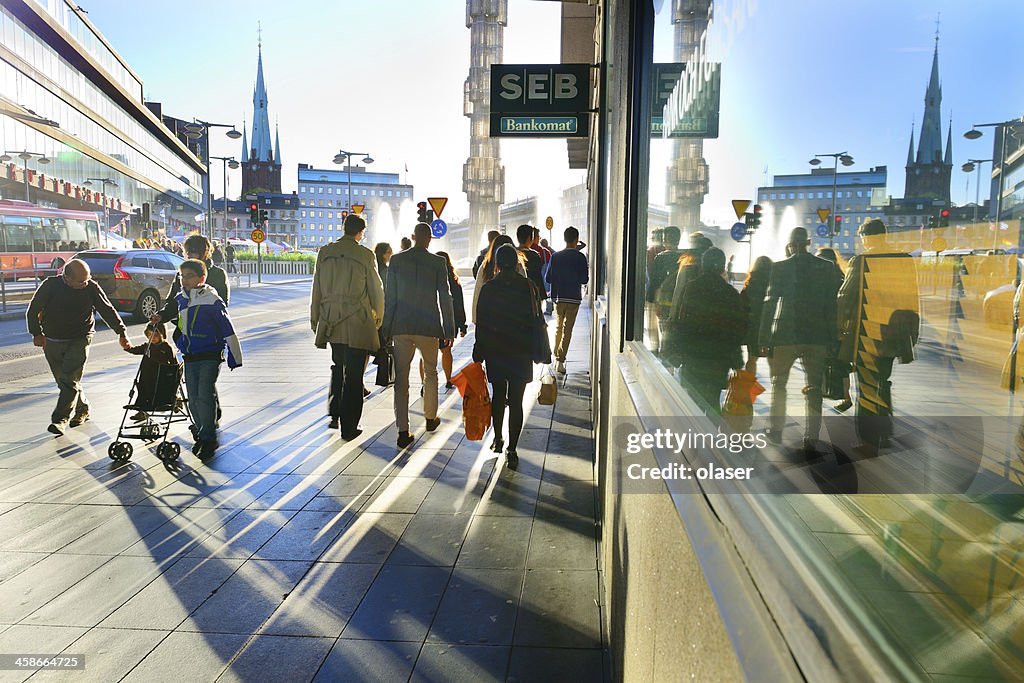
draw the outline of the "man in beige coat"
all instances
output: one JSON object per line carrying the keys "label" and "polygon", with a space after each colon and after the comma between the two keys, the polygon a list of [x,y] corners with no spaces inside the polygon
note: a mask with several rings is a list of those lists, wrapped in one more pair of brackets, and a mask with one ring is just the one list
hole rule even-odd
{"label": "man in beige coat", "polygon": [[331,428],[339,428],[342,439],[351,440],[362,434],[359,425],[363,401],[363,377],[369,353],[379,348],[378,330],[383,319],[384,307],[384,294],[373,251],[359,244],[367,226],[363,217],[352,214],[344,220],[344,237],[322,248],[318,254],[311,295],[310,318],[317,348],[325,348],[330,343],[333,363],[328,402]]}

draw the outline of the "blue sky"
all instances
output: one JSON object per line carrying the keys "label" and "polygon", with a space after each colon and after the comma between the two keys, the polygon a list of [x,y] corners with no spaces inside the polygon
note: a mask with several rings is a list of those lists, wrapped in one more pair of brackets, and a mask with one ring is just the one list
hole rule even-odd
{"label": "blue sky", "polygon": [[[339,148],[371,152],[375,170],[402,172],[407,163],[418,196],[450,196],[445,218],[465,216],[467,206],[461,188],[462,165],[468,154],[468,119],[462,116],[462,91],[470,60],[464,0],[340,0],[328,2],[204,1],[183,0],[172,5],[120,0],[89,0],[88,15],[144,81],[146,97],[162,102],[168,114],[251,125],[252,89],[255,76],[257,20],[262,22],[264,63],[272,120],[281,123],[285,190],[295,189],[296,162],[326,166]],[[961,135],[973,122],[1002,120],[1024,113],[1020,84],[1020,1],[830,0],[726,0],[718,2],[712,45],[723,62],[721,139],[705,143],[705,155],[711,165],[711,190],[702,217],[709,223],[731,224],[730,198],[753,196],[768,166],[770,174],[802,172],[815,152],[850,151],[858,169],[887,164],[890,194],[901,197],[909,128],[920,125],[934,39],[936,15],[941,12],[940,73],[943,85],[943,132],[952,112],[954,136],[953,201],[974,200],[974,174],[968,191],[960,167],[965,159],[991,157],[991,135],[971,143]],[[564,140],[503,142],[507,201],[533,194],[549,197],[584,178],[581,171],[568,171]],[[559,3],[509,0],[509,22],[505,32],[505,62],[555,62],[559,53]],[[671,30],[664,7],[658,19],[656,59],[670,61]],[[655,149],[651,199],[663,197],[664,165]],[[214,154],[239,154],[240,144],[225,138],[213,144]],[[233,194],[241,186],[237,171],[230,180]]]}

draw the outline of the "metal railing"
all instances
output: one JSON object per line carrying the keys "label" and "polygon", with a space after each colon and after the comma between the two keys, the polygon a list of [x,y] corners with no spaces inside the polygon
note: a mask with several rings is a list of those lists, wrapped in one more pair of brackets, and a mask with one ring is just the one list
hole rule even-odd
{"label": "metal railing", "polygon": [[[264,260],[261,265],[262,274],[275,275],[312,275],[312,264],[306,261],[274,261]],[[235,263],[239,272],[245,274],[255,274],[257,271],[257,261],[236,261]]]}

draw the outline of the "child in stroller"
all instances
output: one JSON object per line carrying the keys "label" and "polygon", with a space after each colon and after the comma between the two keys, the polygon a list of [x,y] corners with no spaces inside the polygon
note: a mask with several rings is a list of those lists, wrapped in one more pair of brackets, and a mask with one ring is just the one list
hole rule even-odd
{"label": "child in stroller", "polygon": [[[177,362],[173,348],[166,340],[166,329],[163,322],[150,322],[144,331],[148,342],[124,350],[128,353],[143,356],[140,367],[138,382],[138,399],[137,404],[144,405],[151,402],[155,395],[161,366],[176,366]],[[136,422],[145,421],[149,416],[144,410],[140,410],[133,415],[131,419]]]}

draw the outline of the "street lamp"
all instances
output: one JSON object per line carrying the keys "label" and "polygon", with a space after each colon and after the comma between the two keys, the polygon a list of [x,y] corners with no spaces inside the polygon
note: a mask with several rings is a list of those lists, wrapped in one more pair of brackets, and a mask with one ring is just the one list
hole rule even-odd
{"label": "street lamp", "polygon": [[3,155],[0,155],[0,163],[7,163],[13,159],[12,154],[16,155],[23,160],[24,167],[23,176],[25,187],[25,201],[30,203],[28,170],[27,166],[28,160],[34,156],[39,157],[38,162],[41,164],[47,164],[52,161],[45,154],[25,151],[15,152],[9,152],[5,151]]}
{"label": "street lamp", "polygon": [[980,199],[980,181],[981,165],[985,163],[992,163],[993,159],[970,159],[960,167],[964,172],[969,173],[977,169],[975,206],[974,210],[973,223],[977,225],[978,219],[978,211]]}
{"label": "street lamp", "polygon": [[339,150],[338,154],[333,159],[333,163],[338,164],[347,163],[348,177],[348,187],[347,191],[348,195],[348,210],[352,212],[352,194],[351,157],[354,155],[364,154],[363,163],[367,165],[374,163],[374,159],[370,157],[368,153],[358,152],[350,152],[343,150]]}
{"label": "street lamp", "polygon": [[[227,239],[227,229],[228,199],[226,193],[226,172],[229,167],[233,170],[239,168],[240,164],[234,157],[211,156],[208,158],[213,159],[221,160],[223,168],[223,191],[224,213],[224,239]],[[214,235],[211,232],[211,237]]]}
{"label": "street lamp", "polygon": [[841,153],[828,153],[816,154],[815,158],[809,161],[810,166],[818,166],[823,162],[817,157],[832,157],[834,161],[832,204],[829,222],[829,248],[833,247],[835,231],[833,228],[835,220],[838,167],[839,163],[847,167],[854,165],[854,159],[845,151]]}
{"label": "street lamp", "polygon": [[207,232],[209,236],[213,238],[212,219],[212,195],[210,191],[210,168],[209,159],[211,159],[209,147],[209,129],[215,127],[231,128],[225,135],[231,139],[239,139],[242,135],[233,124],[223,124],[194,119],[194,123],[186,123],[184,135],[191,140],[202,139],[202,157],[205,163],[206,169],[204,176],[203,190],[205,198]]}
{"label": "street lamp", "polygon": [[[107,199],[106,187],[109,185],[113,187],[118,187],[117,183],[113,179],[105,178],[87,178],[83,183],[84,186],[91,186],[94,182],[98,182],[102,184],[102,189],[104,212],[104,229],[105,235],[109,235],[110,227],[110,220],[109,207]],[[104,243],[108,239],[105,236]]]}

